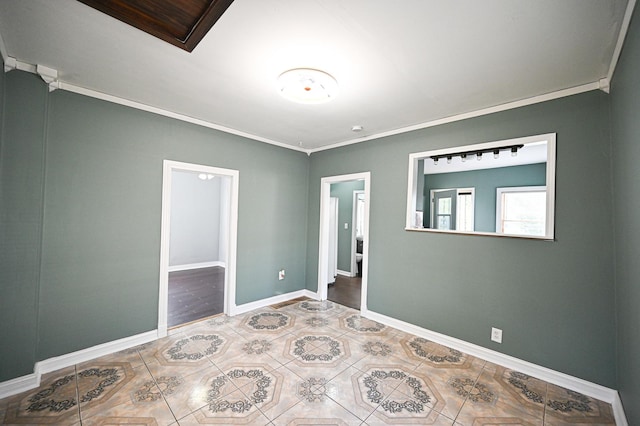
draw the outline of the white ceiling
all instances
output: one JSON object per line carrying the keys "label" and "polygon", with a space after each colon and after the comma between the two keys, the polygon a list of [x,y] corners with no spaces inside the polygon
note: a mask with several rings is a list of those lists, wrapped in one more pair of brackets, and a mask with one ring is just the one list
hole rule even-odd
{"label": "white ceiling", "polygon": [[[478,0],[456,1],[410,0],[236,0],[191,54],[73,0],[1,0],[0,5],[0,35],[5,45],[3,55],[30,64],[39,64],[57,70],[63,88],[84,88],[187,116],[261,140],[309,150],[419,127],[437,120],[572,88],[577,91],[596,88],[599,80],[609,77],[618,55],[620,34],[627,30],[622,20],[630,18],[626,0]],[[276,91],[276,79],[281,72],[296,67],[318,68],[335,76],[340,88],[339,96],[328,104],[302,105],[285,100]],[[352,125],[362,125],[365,129],[358,134],[351,131]]]}

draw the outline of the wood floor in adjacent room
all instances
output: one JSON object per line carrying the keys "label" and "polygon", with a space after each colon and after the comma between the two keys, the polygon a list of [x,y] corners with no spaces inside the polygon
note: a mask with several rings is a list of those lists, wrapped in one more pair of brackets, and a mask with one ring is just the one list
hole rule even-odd
{"label": "wood floor in adjacent room", "polygon": [[224,309],[224,288],[225,270],[222,266],[172,272],[169,273],[168,300],[168,327],[173,327],[222,313]]}
{"label": "wood floor in adjacent room", "polygon": [[360,310],[361,300],[361,277],[349,277],[338,275],[335,280],[335,284],[328,286],[328,300],[355,309]]}

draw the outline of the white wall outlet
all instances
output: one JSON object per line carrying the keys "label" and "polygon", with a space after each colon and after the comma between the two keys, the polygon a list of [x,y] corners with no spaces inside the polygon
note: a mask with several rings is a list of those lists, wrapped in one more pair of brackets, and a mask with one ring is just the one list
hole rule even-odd
{"label": "white wall outlet", "polygon": [[502,343],[502,337],[503,331],[500,329],[492,327],[491,332],[491,340],[498,343]]}
{"label": "white wall outlet", "polygon": [[348,223],[344,223],[344,228],[346,231],[349,227],[349,224]]}
{"label": "white wall outlet", "polygon": [[280,280],[284,280],[285,276],[285,271],[286,270],[282,269],[278,272],[278,279]]}

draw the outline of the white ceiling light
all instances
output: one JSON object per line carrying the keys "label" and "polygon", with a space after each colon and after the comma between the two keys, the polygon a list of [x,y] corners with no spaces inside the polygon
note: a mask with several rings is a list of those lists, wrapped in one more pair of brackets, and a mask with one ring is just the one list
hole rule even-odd
{"label": "white ceiling light", "polygon": [[287,99],[297,103],[310,104],[318,104],[327,102],[337,97],[338,89],[337,81],[330,75],[320,70],[301,68],[285,71],[278,77],[278,87],[281,95]]}

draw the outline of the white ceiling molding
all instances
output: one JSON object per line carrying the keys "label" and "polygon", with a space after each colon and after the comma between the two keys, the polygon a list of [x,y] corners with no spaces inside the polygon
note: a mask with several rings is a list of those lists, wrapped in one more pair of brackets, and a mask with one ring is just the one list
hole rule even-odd
{"label": "white ceiling molding", "polygon": [[313,153],[367,141],[401,134],[413,131],[441,125],[472,118],[535,104],[591,91],[596,90],[603,90],[599,81],[583,85],[546,94],[491,107],[453,116],[414,125],[387,132],[370,135],[362,138],[329,145],[311,150],[309,151]]}
{"label": "white ceiling molding", "polygon": [[36,71],[39,76],[47,83],[50,92],[55,90],[59,88],[60,83],[58,80],[58,71],[54,69],[38,64],[36,67]]}
{"label": "white ceiling molding", "polygon": [[5,44],[1,34],[0,35],[0,55],[5,63],[8,57]]}
{"label": "white ceiling molding", "polygon": [[304,149],[244,132],[181,114],[115,96],[84,88],[60,81],[59,88],[63,90],[102,100],[152,113],[171,118],[230,134],[265,143],[309,154],[308,150]]}
{"label": "white ceiling molding", "polygon": [[[613,77],[623,46],[636,3],[636,0],[628,0],[627,6],[625,12],[615,48],[610,65],[608,73],[606,79],[608,83],[607,85],[607,89]],[[609,94],[608,90],[605,91]]]}

